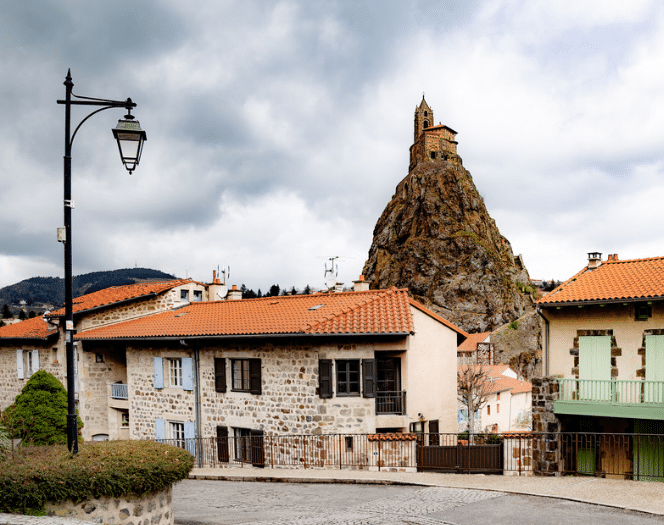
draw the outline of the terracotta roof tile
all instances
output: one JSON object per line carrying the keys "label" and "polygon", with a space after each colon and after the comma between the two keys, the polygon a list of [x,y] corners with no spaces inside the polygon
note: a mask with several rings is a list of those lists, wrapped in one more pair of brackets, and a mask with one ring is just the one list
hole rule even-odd
{"label": "terracotta roof tile", "polygon": [[467,340],[464,340],[462,344],[458,346],[457,351],[460,352],[471,352],[477,350],[477,343],[484,342],[491,333],[492,332],[481,332],[483,333],[468,334]]}
{"label": "terracotta roof tile", "polygon": [[394,289],[386,290],[272,297],[266,298],[194,303],[182,308],[88,331],[78,334],[77,338],[85,340],[124,338],[200,337],[293,334],[301,335],[366,334],[407,334],[414,330],[407,291]]}
{"label": "terracotta roof tile", "polygon": [[34,318],[11,324],[0,328],[0,339],[46,339],[50,336],[56,334],[56,329],[51,326],[41,317],[34,317]]}
{"label": "terracotta roof tile", "polygon": [[[187,283],[192,282],[191,279],[177,279],[179,280],[159,281],[133,284],[131,285],[110,287],[102,290],[74,298],[73,303],[73,312],[77,313],[145,296],[158,294]],[[65,314],[64,308],[49,313],[47,317],[57,317]]]}
{"label": "terracotta roof tile", "polygon": [[645,259],[623,260],[614,259],[602,262],[600,266],[593,269],[585,268],[538,301],[539,305],[563,305],[567,303],[575,304],[587,302],[592,303],[606,301],[659,299],[664,298],[664,257],[654,257]]}

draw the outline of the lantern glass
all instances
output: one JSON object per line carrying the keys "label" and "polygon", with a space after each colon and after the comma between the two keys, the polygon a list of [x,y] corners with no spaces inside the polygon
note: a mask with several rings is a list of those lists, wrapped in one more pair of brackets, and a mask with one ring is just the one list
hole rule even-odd
{"label": "lantern glass", "polygon": [[147,139],[146,132],[141,129],[138,121],[133,119],[133,116],[128,115],[123,119],[119,120],[117,127],[112,130],[115,138],[117,140],[121,158],[124,165],[130,173],[138,166],[142,152],[143,142]]}

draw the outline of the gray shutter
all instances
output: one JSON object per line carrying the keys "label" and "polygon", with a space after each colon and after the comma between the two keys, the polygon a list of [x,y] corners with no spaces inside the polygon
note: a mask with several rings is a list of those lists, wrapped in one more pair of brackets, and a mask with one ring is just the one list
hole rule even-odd
{"label": "gray shutter", "polygon": [[23,354],[23,350],[18,350],[16,351],[17,363],[17,376],[20,380],[25,378],[24,371]]}
{"label": "gray shutter", "polygon": [[227,391],[226,376],[226,358],[215,358],[214,361],[215,383],[215,391],[220,393],[224,393]]}
{"label": "gray shutter", "polygon": [[362,362],[363,386],[363,397],[368,398],[374,398],[376,395],[376,368],[375,359],[363,359]]}
{"label": "gray shutter", "polygon": [[156,440],[158,441],[162,441],[166,439],[165,419],[155,419],[155,432]]}
{"label": "gray shutter", "polygon": [[164,389],[163,365],[163,361],[161,357],[154,357],[154,387],[157,389]]}
{"label": "gray shutter", "polygon": [[185,449],[188,451],[194,456],[196,456],[195,437],[195,428],[193,422],[184,422],[183,427],[184,425]]}
{"label": "gray shutter", "polygon": [[332,398],[332,360],[319,360],[319,397],[325,399]]}
{"label": "gray shutter", "polygon": [[250,393],[260,395],[262,391],[261,388],[261,359],[249,359],[250,369]]}
{"label": "gray shutter", "polygon": [[183,384],[183,390],[189,391],[193,390],[193,358],[182,358]]}

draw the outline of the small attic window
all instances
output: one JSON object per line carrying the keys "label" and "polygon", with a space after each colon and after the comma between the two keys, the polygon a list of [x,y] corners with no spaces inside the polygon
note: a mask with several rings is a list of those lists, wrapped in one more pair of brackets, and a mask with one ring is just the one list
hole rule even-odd
{"label": "small attic window", "polygon": [[314,306],[313,306],[308,309],[309,310],[316,310],[326,305],[322,304],[319,304]]}
{"label": "small attic window", "polygon": [[642,320],[644,321],[651,317],[652,317],[652,307],[647,304],[636,304],[635,307],[635,320]]}
{"label": "small attic window", "polygon": [[180,290],[180,300],[183,301],[189,301],[189,291],[187,290]]}

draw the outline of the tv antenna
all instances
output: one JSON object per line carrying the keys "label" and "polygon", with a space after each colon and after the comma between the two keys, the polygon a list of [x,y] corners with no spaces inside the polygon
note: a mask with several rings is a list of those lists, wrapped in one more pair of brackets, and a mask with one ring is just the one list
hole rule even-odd
{"label": "tv antenna", "polygon": [[325,273],[324,275],[325,279],[325,283],[329,291],[337,285],[338,270],[338,266],[334,261],[340,257],[338,256],[333,256],[328,259],[330,262],[330,266],[329,270],[326,262],[325,265]]}
{"label": "tv antenna", "polygon": [[228,266],[223,270],[221,272],[218,264],[217,275],[219,276],[223,275],[223,281],[221,286],[218,292],[217,291],[217,295],[221,300],[225,299],[228,293],[228,287],[226,284],[226,278],[230,279],[230,266]]}

